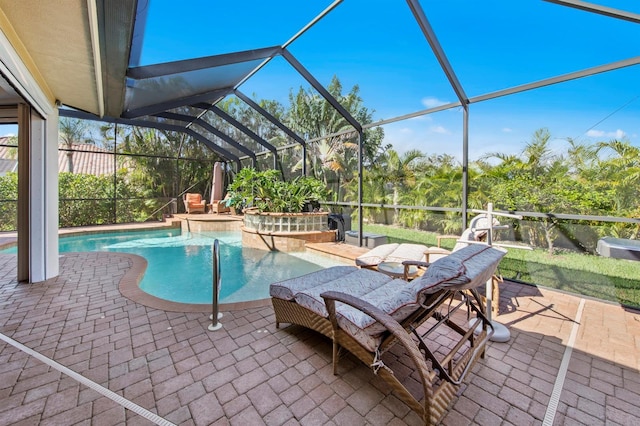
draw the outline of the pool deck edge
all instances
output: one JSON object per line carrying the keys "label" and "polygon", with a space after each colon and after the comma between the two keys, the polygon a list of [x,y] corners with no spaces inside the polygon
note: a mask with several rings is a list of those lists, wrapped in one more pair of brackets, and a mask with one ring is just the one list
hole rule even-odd
{"label": "pool deck edge", "polygon": [[[207,313],[212,311],[212,304],[200,304],[175,302],[156,297],[141,290],[139,286],[147,267],[147,260],[138,255],[120,252],[99,252],[103,255],[128,258],[132,266],[121,279],[118,288],[122,296],[134,302],[147,307],[171,312],[192,313]],[[180,228],[180,221],[184,219],[178,215],[174,220],[163,222],[108,225],[59,229],[59,235],[86,235],[101,232],[112,232]],[[368,249],[341,243],[313,243],[307,242],[305,246],[307,251],[336,259],[353,260]],[[220,303],[219,311],[234,311],[271,306],[271,298],[257,300],[227,303]],[[15,244],[15,233],[1,233],[0,238],[0,248],[4,248]],[[209,216],[201,219],[212,220],[230,219],[229,217],[221,218],[216,218]],[[60,256],[73,255],[70,251]]]}

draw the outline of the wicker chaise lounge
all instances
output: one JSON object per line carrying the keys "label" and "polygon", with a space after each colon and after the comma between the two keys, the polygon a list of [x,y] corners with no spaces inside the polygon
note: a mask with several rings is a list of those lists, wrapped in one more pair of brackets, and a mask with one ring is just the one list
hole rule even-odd
{"label": "wicker chaise lounge", "polygon": [[426,245],[404,243],[400,244],[396,243],[391,243],[378,246],[356,258],[354,263],[358,266],[365,268],[374,268],[379,264],[383,262],[401,262],[408,260],[426,261],[425,257],[425,253],[428,249]]}
{"label": "wicker chaise lounge", "polygon": [[[482,356],[491,333],[491,326],[484,314],[475,288],[491,278],[504,254],[503,250],[481,245],[470,245],[434,262],[422,276],[410,282],[392,278],[376,271],[347,266],[334,267],[271,285],[270,290],[278,328],[281,323],[293,323],[318,331],[333,340],[333,354],[334,374],[338,372],[339,349],[343,347],[373,369],[407,405],[421,416],[426,424],[438,423],[456,394],[457,387],[465,378],[477,359]],[[383,355],[396,343],[400,344],[413,365],[421,390],[418,395],[411,392],[394,373]],[[449,345],[434,344],[433,338],[443,331],[442,327],[448,327]],[[453,317],[456,311],[476,319],[470,323]]]}
{"label": "wicker chaise lounge", "polygon": [[380,264],[392,262],[399,264],[404,264],[404,279],[407,280],[411,275],[409,272],[411,265],[404,262],[411,261],[432,262],[451,253],[450,251],[435,247],[428,247],[422,244],[402,243],[390,243],[378,246],[356,258],[354,263],[361,268],[378,269]]}

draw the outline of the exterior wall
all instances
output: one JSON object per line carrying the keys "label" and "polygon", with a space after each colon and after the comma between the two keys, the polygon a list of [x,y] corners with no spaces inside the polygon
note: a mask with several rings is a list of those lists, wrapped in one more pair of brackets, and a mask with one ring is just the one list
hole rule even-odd
{"label": "exterior wall", "polygon": [[244,226],[248,229],[253,229],[265,233],[291,233],[317,231],[328,231],[328,212],[312,213],[274,213],[268,212],[264,213],[249,211],[244,214]]}
{"label": "exterior wall", "polygon": [[54,97],[23,46],[4,14],[0,14],[0,72],[22,98],[24,103],[20,107],[19,132],[26,136],[24,141],[28,146],[28,155],[19,170],[19,176],[26,176],[27,183],[18,194],[18,203],[23,205],[26,217],[19,223],[18,238],[26,242],[25,247],[18,252],[18,277],[19,281],[40,282],[59,275],[58,226],[58,192],[57,159],[58,112]]}
{"label": "exterior wall", "polygon": [[244,225],[242,229],[242,240],[243,246],[264,250],[290,252],[304,251],[307,242],[313,243],[330,242],[336,241],[336,230],[328,230],[328,213],[264,213],[249,211],[244,214]]}
{"label": "exterior wall", "polygon": [[[30,231],[29,253],[30,263],[29,282],[39,282],[58,275],[59,271],[58,228],[58,177],[57,168],[50,166],[57,163],[57,136],[58,130],[56,113],[50,114],[47,120],[43,120],[33,109],[31,115],[30,150],[29,191],[30,203],[29,225]],[[56,143],[47,143],[52,140]]]}
{"label": "exterior wall", "polygon": [[242,243],[244,247],[250,247],[265,250],[289,252],[304,251],[307,242],[314,243],[331,242],[335,242],[336,238],[336,230],[324,231],[313,231],[297,233],[261,233],[253,229],[242,227]]}

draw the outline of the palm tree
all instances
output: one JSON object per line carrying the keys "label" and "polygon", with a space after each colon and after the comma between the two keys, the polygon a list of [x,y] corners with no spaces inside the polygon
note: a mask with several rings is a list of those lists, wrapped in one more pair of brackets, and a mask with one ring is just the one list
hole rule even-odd
{"label": "palm tree", "polygon": [[[304,138],[309,139],[323,138],[308,147],[311,160],[311,172],[315,177],[322,178],[327,185],[331,184],[337,198],[340,199],[341,188],[347,185],[355,177],[358,163],[357,134],[349,122],[325,99],[310,89],[300,88],[295,94],[291,92],[289,96],[290,105],[286,118],[289,127]],[[361,125],[373,122],[373,112],[364,107],[358,86],[354,86],[348,94],[342,94],[342,86],[338,78],[334,76],[327,90]],[[365,130],[362,141],[365,159],[371,160],[378,152],[385,133],[381,128]],[[293,166],[296,171],[302,168],[302,160]]]}
{"label": "palm tree", "polygon": [[[391,186],[392,194],[391,203],[395,205],[399,204],[401,192],[405,189],[415,184],[415,176],[414,169],[416,160],[424,158],[424,154],[418,150],[409,150],[401,155],[393,149],[386,150],[385,160],[378,171],[384,174],[386,183]],[[399,208],[394,207],[394,214],[393,223],[399,223]]]}
{"label": "palm tree", "polygon": [[568,158],[567,158],[571,173],[578,178],[584,178],[591,179],[587,176],[597,168],[598,156],[598,148],[593,146],[577,142],[570,138],[568,138],[569,147],[567,151]]}
{"label": "palm tree", "polygon": [[[451,155],[439,155],[435,154],[418,163],[415,171],[416,177],[416,182],[410,193],[407,202],[414,205],[446,207],[456,207],[462,204],[462,166]],[[449,233],[460,233],[461,223],[459,215],[446,213],[442,219],[428,212],[420,211],[412,213],[416,216],[415,221],[423,220],[428,229],[436,229],[440,232]]]}
{"label": "palm tree", "polygon": [[[309,146],[312,163],[312,174],[317,177],[330,170],[335,159],[341,153],[343,136],[332,137],[328,135],[345,131],[352,130],[350,123],[322,97],[316,93],[301,87],[295,95],[292,91],[289,96],[290,106],[287,118],[289,127],[306,139],[323,138],[318,142]],[[327,90],[340,102],[350,98],[341,95],[342,88],[335,76]],[[295,165],[296,169],[301,169],[301,163]],[[347,134],[347,138],[354,135]],[[325,176],[325,184],[327,179]]]}
{"label": "palm tree", "polygon": [[[496,207],[511,210],[524,210],[542,212],[572,212],[575,207],[573,203],[579,198],[579,191],[575,188],[576,181],[568,179],[570,168],[568,163],[563,156],[554,154],[550,147],[551,134],[545,128],[535,131],[532,138],[519,155],[487,154],[485,158],[494,158],[501,161],[486,178],[492,185],[492,191],[496,198]],[[542,225],[544,237],[539,237],[534,227],[529,228],[529,237],[532,242],[544,239],[548,248],[549,254],[553,254],[556,228],[559,222],[555,217],[548,216],[539,220]],[[575,194],[567,198],[568,193]]]}
{"label": "palm tree", "polygon": [[61,142],[67,150],[67,171],[73,174],[73,145],[77,143],[93,143],[91,136],[92,125],[88,121],[65,117],[61,117],[59,121],[59,138]]}
{"label": "palm tree", "polygon": [[618,215],[627,216],[630,210],[637,208],[637,201],[640,197],[640,148],[632,145],[629,141],[612,140],[608,142],[600,142],[596,144],[596,151],[599,155],[604,151],[610,151],[612,155],[600,159],[597,168],[598,172],[597,181],[602,182],[608,182],[609,190],[612,191],[615,197],[615,211]]}

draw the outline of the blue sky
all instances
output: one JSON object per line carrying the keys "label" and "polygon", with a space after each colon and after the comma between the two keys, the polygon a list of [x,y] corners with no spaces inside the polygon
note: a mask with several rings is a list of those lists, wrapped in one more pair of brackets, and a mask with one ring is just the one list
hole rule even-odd
{"label": "blue sky", "polygon": [[[421,3],[467,95],[471,97],[640,55],[640,25],[536,0],[494,1],[448,0]],[[384,0],[345,0],[290,47],[290,51],[322,83],[327,85],[335,74],[339,77],[346,92],[356,83],[366,106],[375,111],[374,119],[388,119],[457,99],[405,2]],[[472,105],[470,109],[470,158],[474,159],[486,152],[517,153],[536,129],[546,126],[557,139],[554,143],[562,151],[567,136],[590,142],[615,138],[625,138],[640,146],[640,66],[635,66],[608,73]],[[332,2],[316,0],[245,1],[227,2],[205,0],[180,2],[179,8],[171,0],[151,0],[141,61],[142,65],[231,52],[282,44]],[[456,109],[385,126],[386,141],[400,151],[416,148],[428,153],[449,153],[459,156],[462,138],[462,112]],[[289,91],[310,86],[281,58],[276,58],[240,88],[243,92],[287,104]],[[603,5],[640,13],[640,2],[625,0],[591,0]]]}

